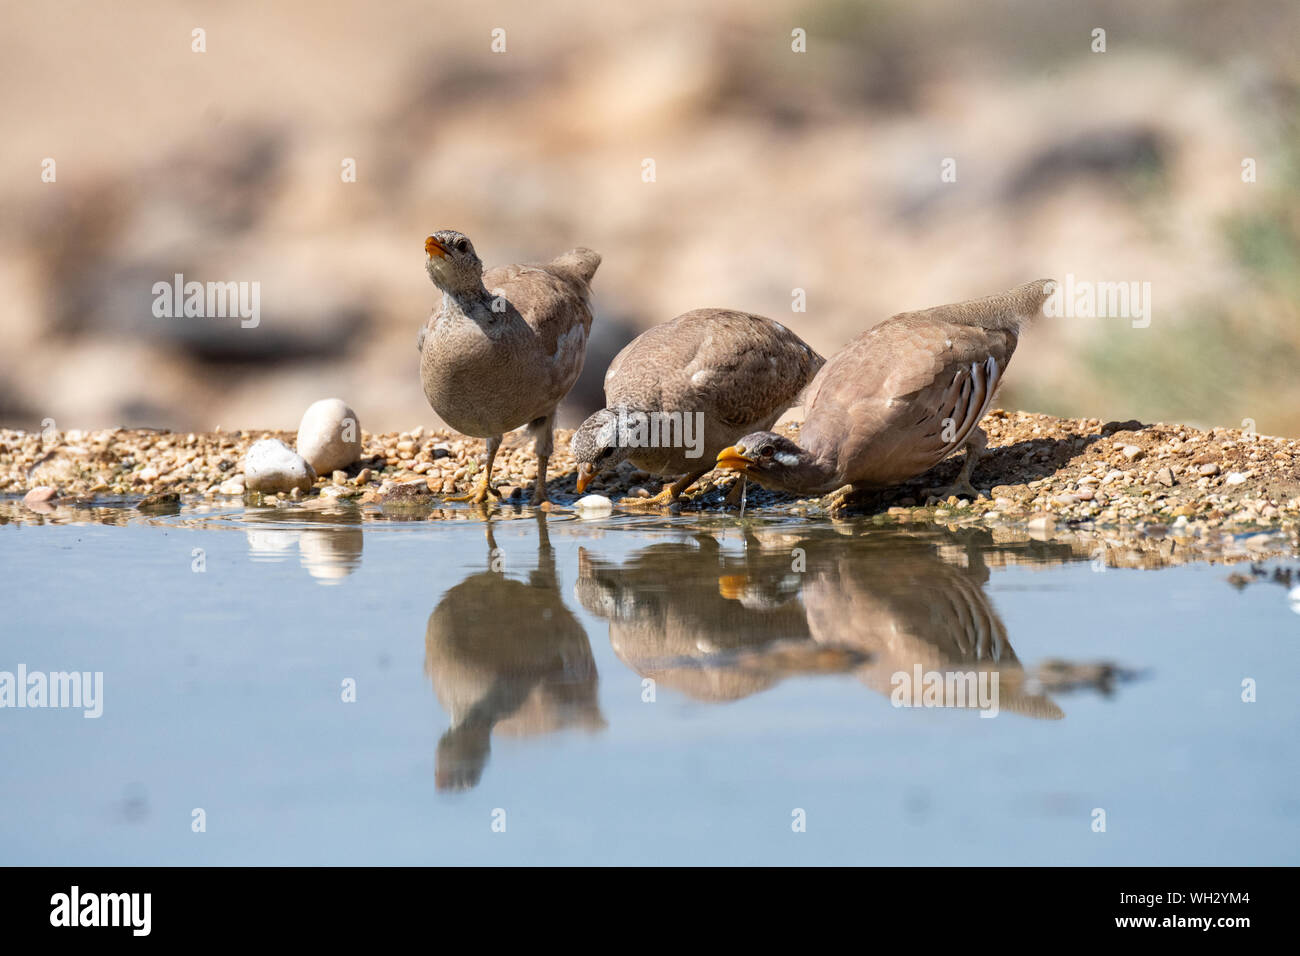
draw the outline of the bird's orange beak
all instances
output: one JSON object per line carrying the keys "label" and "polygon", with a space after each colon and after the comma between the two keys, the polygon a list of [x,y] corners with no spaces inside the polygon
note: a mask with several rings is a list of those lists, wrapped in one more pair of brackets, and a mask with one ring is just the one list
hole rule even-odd
{"label": "bird's orange beak", "polygon": [[576,483],[576,489],[578,494],[583,494],[595,475],[595,470],[593,464],[586,462],[582,462],[578,468],[578,475]]}
{"label": "bird's orange beak", "polygon": [[434,236],[430,236],[426,239],[425,246],[426,254],[431,257],[436,256],[440,258],[446,258],[447,254],[447,250]]}
{"label": "bird's orange beak", "polygon": [[750,467],[754,464],[754,460],[744,455],[739,446],[731,446],[722,450],[717,457],[715,467],[747,474]]}

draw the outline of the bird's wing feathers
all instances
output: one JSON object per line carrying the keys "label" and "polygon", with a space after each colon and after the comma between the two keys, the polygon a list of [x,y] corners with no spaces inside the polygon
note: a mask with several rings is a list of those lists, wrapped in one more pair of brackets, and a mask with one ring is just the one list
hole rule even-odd
{"label": "bird's wing feathers", "polygon": [[507,265],[484,272],[483,282],[491,296],[502,296],[520,315],[537,336],[540,352],[553,358],[553,379],[566,390],[580,372],[585,354],[585,348],[593,317],[590,305],[590,289],[586,282],[566,271],[556,272],[546,266],[526,265]]}
{"label": "bird's wing feathers", "polygon": [[606,376],[606,402],[644,409],[698,411],[729,428],[741,428],[766,422],[789,407],[825,361],[784,326],[757,315],[718,309],[703,309],[689,312],[644,333],[617,354]]}
{"label": "bird's wing feathers", "polygon": [[690,377],[694,393],[710,405],[719,422],[734,428],[745,428],[778,416],[794,403],[824,360],[784,326],[755,314],[717,312],[710,317],[710,331],[684,370]]}
{"label": "bird's wing feathers", "polygon": [[928,469],[961,446],[989,408],[1017,342],[1015,330],[944,322],[918,312],[892,318],[859,336],[829,362],[810,389],[802,443],[812,451],[837,461],[845,480],[887,484],[903,480]]}

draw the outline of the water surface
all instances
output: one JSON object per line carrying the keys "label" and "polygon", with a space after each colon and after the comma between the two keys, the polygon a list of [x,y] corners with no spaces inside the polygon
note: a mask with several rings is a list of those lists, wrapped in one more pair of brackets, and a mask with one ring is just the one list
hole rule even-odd
{"label": "water surface", "polygon": [[[0,670],[103,672],[102,717],[87,720],[78,709],[0,709],[0,860],[21,864],[465,863],[1244,864],[1300,862],[1300,704],[1294,691],[1300,622],[1286,590],[1263,577],[1238,590],[1226,566],[1192,563],[1156,571],[1113,568],[1066,544],[963,530],[774,518],[614,516],[596,521],[506,509],[489,522],[473,511],[206,507],[150,517],[127,510],[59,511],[47,523],[0,526],[5,622]],[[946,692],[918,707],[894,706],[898,673],[997,676],[997,712]],[[1255,681],[1255,701],[1242,701],[1246,679]]]}

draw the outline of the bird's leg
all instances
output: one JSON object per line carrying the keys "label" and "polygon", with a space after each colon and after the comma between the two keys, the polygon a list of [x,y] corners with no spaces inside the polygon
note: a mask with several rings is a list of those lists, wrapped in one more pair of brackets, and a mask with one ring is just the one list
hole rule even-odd
{"label": "bird's leg", "polygon": [[477,483],[472,491],[463,494],[445,496],[443,500],[452,501],[461,501],[476,504],[482,504],[487,500],[489,493],[499,496],[499,493],[490,484],[491,473],[495,457],[502,441],[502,436],[493,436],[486,439],[486,464],[481,478]]}
{"label": "bird's leg", "polygon": [[688,474],[675,482],[666,483],[658,495],[648,498],[625,498],[620,500],[620,506],[638,509],[650,509],[668,506],[675,502],[686,489],[700,477],[707,473],[709,469],[705,469]]}
{"label": "bird's leg", "polygon": [[529,575],[530,586],[553,590],[558,589],[558,577],[554,550],[549,540],[548,520],[543,512],[539,511],[536,515],[538,535],[538,552],[536,569]]}
{"label": "bird's leg", "polygon": [[545,417],[534,421],[529,425],[529,429],[534,438],[534,450],[537,457],[537,474],[534,485],[534,490],[531,502],[534,506],[539,505],[548,500],[547,487],[547,474],[549,459],[553,451],[553,435],[554,413]]}
{"label": "bird's leg", "polygon": [[922,493],[944,499],[953,495],[973,500],[979,497],[979,493],[971,483],[970,478],[974,468],[987,451],[987,434],[977,425],[967,437],[965,444],[965,454],[962,468],[953,483],[947,488],[927,489]]}

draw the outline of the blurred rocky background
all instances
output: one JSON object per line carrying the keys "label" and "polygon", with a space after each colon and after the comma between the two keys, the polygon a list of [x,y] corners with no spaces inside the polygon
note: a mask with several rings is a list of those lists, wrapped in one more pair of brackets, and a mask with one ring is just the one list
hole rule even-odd
{"label": "blurred rocky background", "polygon": [[[1040,276],[1152,283],[1152,324],[1138,329],[1127,319],[1045,318],[1024,340],[1001,403],[1042,412],[1236,426],[1249,417],[1263,433],[1300,435],[1300,57],[1300,5],[1291,0],[1002,1],[983,4],[855,0],[467,3],[417,2],[5,2],[0,47],[0,322],[0,426],[54,427],[293,428],[311,401],[337,394],[375,431],[435,422],[418,385],[415,336],[436,298],[423,267],[423,237],[442,226],[467,232],[488,264],[544,259],[581,243],[603,252],[587,372],[565,411],[568,424],[598,405],[607,360],[635,332],[697,306],[730,306],[786,321],[825,354],[891,313],[991,293]],[[155,318],[152,285],[179,272],[189,281],[260,282],[261,324],[242,329],[237,318]],[[1242,182],[1243,159],[1256,161],[1257,182]],[[792,51],[794,29],[806,30],[806,53]],[[956,160],[956,182],[940,179],[946,158]],[[806,312],[792,311],[793,289],[805,290]],[[1105,29],[1106,52],[1093,52],[1095,28]],[[493,29],[504,29],[505,52],[493,52]],[[43,160],[54,159],[55,181],[42,182]],[[355,183],[340,174],[355,159]]]}

